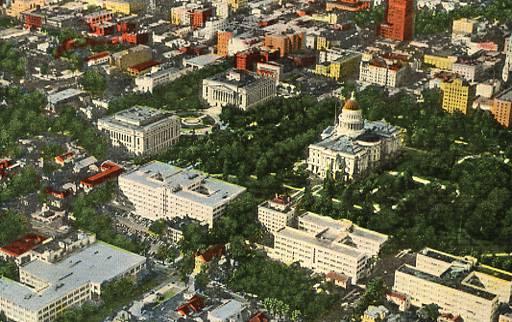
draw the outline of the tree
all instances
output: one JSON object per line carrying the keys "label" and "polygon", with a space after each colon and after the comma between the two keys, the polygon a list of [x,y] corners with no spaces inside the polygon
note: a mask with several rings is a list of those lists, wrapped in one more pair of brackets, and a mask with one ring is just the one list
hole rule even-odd
{"label": "tree", "polygon": [[103,93],[107,86],[107,81],[105,76],[99,72],[94,70],[89,70],[84,73],[80,82],[84,88],[86,90],[90,92],[95,95],[99,95]]}

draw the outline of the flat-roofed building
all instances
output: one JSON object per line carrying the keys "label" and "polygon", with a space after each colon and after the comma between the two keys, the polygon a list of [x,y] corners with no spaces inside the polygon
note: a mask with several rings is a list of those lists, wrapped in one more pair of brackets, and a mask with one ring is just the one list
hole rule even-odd
{"label": "flat-roofed building", "polygon": [[118,52],[111,55],[111,60],[112,64],[119,68],[126,71],[129,67],[133,66],[153,60],[153,54],[151,48],[145,45],[137,45],[137,46]]}
{"label": "flat-roofed building", "polygon": [[294,217],[295,211],[293,207],[293,201],[290,196],[282,195],[276,195],[273,199],[266,201],[262,203],[258,206],[258,220],[269,232],[274,233],[283,228],[290,225],[292,222]]}
{"label": "flat-roofed building", "polygon": [[500,302],[509,303],[512,290],[512,273],[507,272],[484,265],[478,264],[476,258],[456,256],[428,248],[416,254],[416,266],[404,265],[395,272],[395,281],[393,289],[410,297],[411,304],[417,307],[433,303],[439,306],[442,312],[459,315],[467,322],[490,322],[495,320]]}
{"label": "flat-roofed building", "polygon": [[276,83],[274,79],[260,76],[254,73],[246,71],[233,69],[225,73],[219,74],[207,79],[203,79],[202,93],[202,97],[209,105],[218,107],[229,106],[233,106],[241,109],[246,110],[260,103],[262,103],[276,96]]}
{"label": "flat-roofed building", "polygon": [[146,73],[135,78],[135,85],[137,86],[137,90],[141,92],[148,92],[153,93],[154,88],[161,85],[171,82],[187,74],[191,71],[191,68],[178,69],[170,67],[170,68],[157,70]]}
{"label": "flat-roofed building", "polygon": [[97,242],[71,254],[64,260],[53,263],[37,259],[19,267],[20,282],[13,281],[6,278],[0,278],[0,309],[6,316],[10,320],[18,322],[43,322],[52,321],[67,308],[82,304],[100,296],[103,284],[121,277],[131,275],[136,275],[144,269],[146,264],[146,258],[138,255],[101,242]]}
{"label": "flat-roofed building", "polygon": [[144,106],[135,106],[128,109],[98,120],[98,129],[104,132],[108,135],[113,146],[118,147],[134,155],[151,155],[163,151],[179,141],[181,125],[179,118],[166,111]]}
{"label": "flat-roofed building", "polygon": [[355,284],[362,278],[366,277],[371,268],[371,258],[377,256],[382,246],[388,239],[387,235],[364,229],[347,220],[338,220],[308,212],[298,217],[298,228],[285,227],[274,233],[274,247],[270,256],[286,263],[299,262],[301,266],[308,268],[316,272],[326,274],[332,272],[347,275]]}
{"label": "flat-roofed building", "polygon": [[119,188],[133,205],[136,214],[151,220],[181,218],[187,217],[208,224],[211,228],[215,222],[223,213],[228,204],[247,189],[240,186],[209,177],[199,171],[183,169],[161,162],[153,161],[119,177]]}
{"label": "flat-roofed building", "polygon": [[440,86],[443,95],[442,102],[442,108],[449,113],[453,113],[458,111],[464,114],[467,114],[473,103],[476,93],[476,85],[470,83],[463,78],[457,75],[452,75],[449,77],[445,77],[441,83]]}

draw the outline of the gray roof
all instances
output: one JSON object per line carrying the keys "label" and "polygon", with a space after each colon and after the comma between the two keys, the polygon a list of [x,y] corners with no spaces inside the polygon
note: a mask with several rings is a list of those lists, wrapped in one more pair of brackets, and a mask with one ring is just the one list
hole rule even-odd
{"label": "gray roof", "polygon": [[[159,161],[153,161],[142,166],[135,170],[122,175],[123,179],[131,180],[154,188],[163,187],[169,188],[174,194],[188,200],[208,206],[213,207],[223,204],[246,190],[244,187],[206,176],[205,174],[199,171],[179,168]],[[188,187],[197,184],[195,183],[199,182],[200,189],[189,190]]]}
{"label": "gray roof", "polygon": [[121,111],[113,115],[102,118],[97,122],[104,124],[108,124],[111,126],[127,128],[135,130],[153,126],[169,119],[170,118],[177,118],[177,116],[173,116],[170,112],[150,107],[137,105],[125,110]]}
{"label": "gray roof", "polygon": [[35,260],[27,264],[20,269],[48,283],[48,287],[40,292],[17,282],[4,278],[0,279],[0,297],[28,310],[37,311],[79,288],[90,283],[100,284],[111,280],[144,263],[147,258],[101,242],[97,242],[90,246],[77,252],[57,263],[49,263],[39,260]]}
{"label": "gray roof", "polygon": [[69,88],[52,94],[49,94],[47,98],[49,104],[54,105],[71,98],[76,97],[84,93],[84,92],[78,89],[73,88]]}
{"label": "gray roof", "polygon": [[213,310],[209,312],[209,317],[212,317],[222,321],[227,320],[231,317],[238,314],[242,311],[244,307],[242,303],[238,301],[232,299],[222,304]]}

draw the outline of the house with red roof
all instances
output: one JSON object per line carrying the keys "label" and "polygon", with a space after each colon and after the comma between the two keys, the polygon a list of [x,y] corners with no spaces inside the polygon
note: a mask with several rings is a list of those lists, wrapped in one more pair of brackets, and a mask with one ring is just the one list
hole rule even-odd
{"label": "house with red roof", "polygon": [[111,161],[105,161],[100,167],[100,172],[80,181],[80,185],[84,190],[88,191],[110,180],[117,178],[124,170],[121,166]]}
{"label": "house with red roof", "polygon": [[43,243],[47,238],[43,236],[35,234],[30,233],[25,235],[18,239],[0,248],[0,257],[4,259],[13,259],[19,264],[23,263],[30,260],[30,256],[29,252],[34,248],[39,245]]}
{"label": "house with red roof", "polygon": [[199,273],[201,272],[202,268],[205,264],[207,264],[213,260],[213,259],[222,257],[225,253],[226,248],[224,244],[220,244],[212,246],[202,253],[198,253],[195,258],[195,264],[194,273],[198,274]]}
{"label": "house with red roof", "polygon": [[201,312],[205,306],[204,300],[206,300],[204,298],[196,294],[192,297],[185,303],[179,306],[175,311],[184,317],[186,317]]}

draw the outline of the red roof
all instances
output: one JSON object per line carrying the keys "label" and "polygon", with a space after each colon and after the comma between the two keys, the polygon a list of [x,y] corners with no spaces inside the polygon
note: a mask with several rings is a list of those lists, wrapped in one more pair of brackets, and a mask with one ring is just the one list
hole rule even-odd
{"label": "red roof", "polygon": [[205,263],[210,262],[213,258],[222,256],[223,255],[225,250],[225,246],[221,244],[216,245],[212,246],[211,247],[201,254],[198,254],[197,257],[201,257]]}
{"label": "red roof", "polygon": [[71,190],[58,190],[54,189],[51,187],[47,187],[46,189],[46,193],[55,197],[56,198],[63,199],[67,197],[67,196],[71,194]]}
{"label": "red roof", "polygon": [[258,312],[254,314],[250,317],[250,318],[248,322],[269,322],[269,320],[265,315],[263,312]]}
{"label": "red roof", "polygon": [[154,66],[158,66],[160,63],[156,61],[152,60],[151,60],[132,66],[128,67],[128,70],[138,73],[139,73],[148,69]]}
{"label": "red roof", "polygon": [[85,57],[85,61],[88,61],[103,58],[108,56],[111,54],[107,51],[103,51],[89,56],[86,59]]}
{"label": "red roof", "polygon": [[29,251],[35,247],[43,242],[47,238],[41,235],[33,234],[27,234],[22,237],[5,246],[0,248],[0,251],[8,255],[13,257],[17,257]]}
{"label": "red roof", "polygon": [[192,311],[195,313],[201,312],[205,305],[204,300],[201,296],[195,295],[193,297],[189,299],[187,303],[183,304],[176,309],[176,313],[177,312],[183,316],[185,316],[189,315]]}
{"label": "red roof", "polygon": [[100,168],[102,171],[92,176],[80,181],[81,184],[89,187],[93,187],[98,185],[110,179],[119,175],[123,172],[123,168],[115,163],[107,161],[102,164]]}
{"label": "red roof", "polygon": [[58,163],[64,163],[64,161],[68,160],[74,157],[74,152],[70,151],[65,153],[64,154],[58,155],[55,157],[55,161]]}
{"label": "red roof", "polygon": [[6,169],[12,164],[11,160],[5,159],[4,160],[0,160],[0,169]]}

